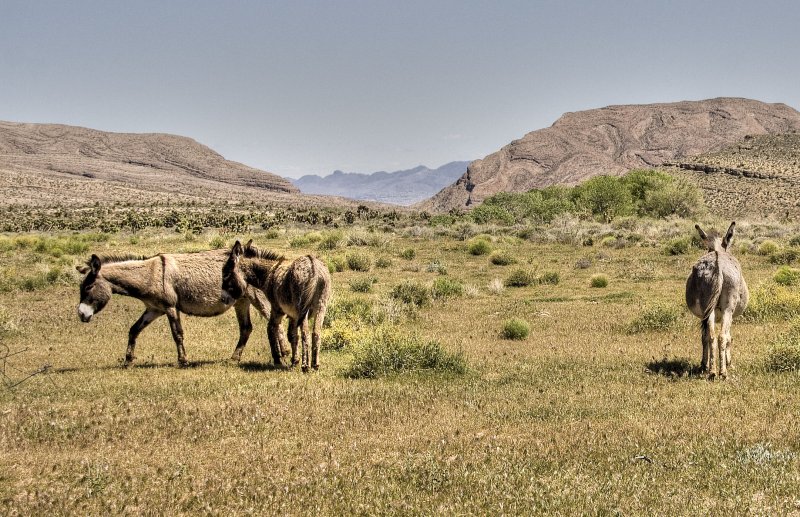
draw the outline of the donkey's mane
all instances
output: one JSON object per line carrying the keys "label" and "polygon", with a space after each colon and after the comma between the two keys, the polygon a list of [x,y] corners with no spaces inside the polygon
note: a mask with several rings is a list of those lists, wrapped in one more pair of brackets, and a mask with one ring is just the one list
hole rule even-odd
{"label": "donkey's mane", "polygon": [[266,260],[283,260],[285,257],[279,254],[272,250],[262,250],[255,247],[251,245],[244,248],[244,256],[247,258],[256,258]]}
{"label": "donkey's mane", "polygon": [[[98,256],[101,264],[113,263],[136,260],[146,260],[154,256],[137,255],[133,254],[110,254]],[[90,265],[91,260],[87,261],[87,265]]]}

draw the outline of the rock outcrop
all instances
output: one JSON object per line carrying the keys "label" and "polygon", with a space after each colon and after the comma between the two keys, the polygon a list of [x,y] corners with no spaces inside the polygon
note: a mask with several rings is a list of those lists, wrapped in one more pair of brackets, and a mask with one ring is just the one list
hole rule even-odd
{"label": "rock outcrop", "polygon": [[487,197],[502,191],[521,192],[556,184],[573,185],[600,174],[619,175],[636,168],[661,166],[666,163],[678,163],[689,157],[714,151],[744,139],[748,135],[789,133],[800,129],[800,112],[784,104],[770,104],[742,98],[718,98],[709,100],[643,105],[622,105],[565,114],[550,127],[531,132],[483,159],[472,162],[463,176],[431,198],[418,204],[418,208],[433,211],[466,208],[480,203]]}

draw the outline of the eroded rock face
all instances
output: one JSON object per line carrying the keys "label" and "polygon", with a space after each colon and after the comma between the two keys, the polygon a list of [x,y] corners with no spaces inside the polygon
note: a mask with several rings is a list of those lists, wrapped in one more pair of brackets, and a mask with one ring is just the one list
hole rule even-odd
{"label": "eroded rock face", "polygon": [[467,171],[458,181],[417,206],[423,210],[444,211],[455,208],[468,208],[482,202],[485,198],[502,191],[521,192],[556,184],[574,185],[598,174],[621,175],[631,169],[657,166],[670,162],[679,162],[688,157],[717,150],[752,135],[784,133],[800,129],[800,112],[784,104],[769,104],[753,100],[737,98],[718,98],[702,101],[688,101],[660,104],[611,106],[599,109],[564,114],[551,127],[531,132],[483,159],[472,162]]}

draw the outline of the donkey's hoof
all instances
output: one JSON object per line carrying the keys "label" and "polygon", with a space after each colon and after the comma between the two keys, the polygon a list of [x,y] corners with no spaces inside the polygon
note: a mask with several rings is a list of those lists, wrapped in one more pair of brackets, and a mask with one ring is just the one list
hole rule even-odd
{"label": "donkey's hoof", "polygon": [[714,381],[716,376],[716,374],[712,372],[710,373],[708,373],[707,378],[708,381]]}
{"label": "donkey's hoof", "polygon": [[178,361],[178,367],[181,368],[188,368],[189,366],[189,362],[185,359]]}
{"label": "donkey's hoof", "polygon": [[309,373],[310,370],[309,367],[304,365],[301,369],[303,373]]}

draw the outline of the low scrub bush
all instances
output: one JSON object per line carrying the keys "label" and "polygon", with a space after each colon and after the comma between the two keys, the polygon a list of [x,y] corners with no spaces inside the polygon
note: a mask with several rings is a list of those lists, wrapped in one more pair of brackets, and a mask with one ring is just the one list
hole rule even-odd
{"label": "low scrub bush", "polygon": [[382,325],[367,333],[360,338],[354,347],[354,356],[350,365],[342,374],[347,378],[372,378],[405,372],[427,370],[463,374],[467,369],[466,359],[462,352],[451,353],[444,349],[441,344],[435,341],[426,341],[414,335],[401,332],[397,327]]}
{"label": "low scrub bush", "polygon": [[535,272],[529,269],[520,268],[513,271],[506,279],[504,283],[505,287],[526,287],[534,284],[537,280]]}
{"label": "low scrub bush", "polygon": [[795,320],[790,328],[787,332],[780,336],[770,345],[765,362],[766,371],[777,372],[797,371],[800,370],[800,320]]}
{"label": "low scrub bush", "polygon": [[800,250],[789,248],[787,249],[779,250],[773,253],[769,256],[769,260],[772,264],[781,265],[788,265],[792,264],[797,261],[800,256]]}
{"label": "low scrub bush", "polygon": [[590,279],[590,286],[593,288],[604,288],[608,286],[608,279],[606,275],[602,274],[594,274]]}
{"label": "low scrub bush", "polygon": [[478,256],[483,255],[487,255],[492,251],[492,247],[489,241],[482,238],[476,238],[468,242],[467,249],[470,254]]}
{"label": "low scrub bush", "polygon": [[16,332],[18,328],[7,309],[4,307],[0,306],[0,336],[8,335]]}
{"label": "low scrub bush", "polygon": [[664,251],[666,255],[674,256],[687,254],[691,248],[692,242],[691,238],[685,237],[669,240],[665,246]]}
{"label": "low scrub bush", "polygon": [[778,245],[773,241],[769,240],[765,240],[758,246],[757,253],[760,255],[766,256],[771,255],[779,250]]}
{"label": "low scrub bush", "polygon": [[371,291],[373,284],[377,283],[377,278],[369,276],[371,277],[358,278],[351,280],[349,284],[352,291],[357,292],[366,293]]}
{"label": "low scrub bush", "polygon": [[347,265],[349,269],[355,271],[366,272],[370,270],[372,265],[372,259],[370,255],[363,253],[351,253],[346,256]]}
{"label": "low scrub bush", "polygon": [[752,322],[762,322],[788,320],[800,315],[800,291],[784,285],[768,282],[762,284],[752,291],[749,303],[743,315],[744,320]]}
{"label": "low scrub bush", "polygon": [[447,277],[440,277],[435,280],[431,289],[431,294],[434,299],[445,299],[451,297],[462,296],[464,293],[464,287],[462,283],[454,279]]}
{"label": "low scrub bush", "polygon": [[796,235],[789,240],[789,245],[791,246],[800,247],[800,235]]}
{"label": "low scrub bush", "polygon": [[426,266],[426,271],[438,273],[440,275],[447,275],[448,271],[446,266],[439,261],[435,260]]}
{"label": "low scrub bush", "polygon": [[530,332],[530,325],[524,320],[516,318],[512,318],[504,323],[501,334],[504,339],[515,340],[523,340],[527,338]]}
{"label": "low scrub bush", "polygon": [[323,250],[331,250],[336,249],[342,246],[344,239],[343,233],[339,231],[330,231],[328,232],[324,232],[318,242],[318,249]]}
{"label": "low scrub bush", "polygon": [[290,239],[289,244],[290,248],[304,248],[309,246],[310,242],[305,235],[298,235],[300,236],[295,236]]}
{"label": "low scrub bush", "polygon": [[335,256],[327,259],[326,262],[330,273],[341,272],[345,271],[347,263],[343,257]]}
{"label": "low scrub bush", "polygon": [[416,250],[413,248],[405,248],[400,252],[399,256],[404,259],[407,260],[412,260],[415,258],[416,254]]}
{"label": "low scrub bush", "polygon": [[337,321],[370,323],[374,320],[372,306],[371,302],[359,297],[336,297],[331,305],[328,307],[324,324],[325,327],[330,327]]}
{"label": "low scrub bush", "polygon": [[509,252],[505,250],[493,252],[490,256],[490,262],[495,265],[504,266],[516,264],[517,262],[516,258]]}
{"label": "low scrub bush", "polygon": [[380,269],[384,269],[388,268],[392,266],[392,261],[390,258],[386,257],[378,257],[375,262],[375,267]]}
{"label": "low scrub bush", "polygon": [[644,308],[639,316],[630,323],[627,328],[627,332],[630,334],[652,331],[666,331],[673,327],[677,322],[680,314],[677,307],[660,304]]}
{"label": "low scrub bush", "polygon": [[785,286],[794,286],[800,284],[800,269],[791,268],[787,266],[780,266],[778,269],[773,278],[777,284]]}
{"label": "low scrub bush", "polygon": [[321,338],[321,345],[324,350],[341,350],[352,346],[358,338],[362,326],[356,321],[345,319],[338,319],[332,322],[330,326],[324,329]]}
{"label": "low scrub bush", "polygon": [[404,303],[420,307],[424,307],[430,304],[431,300],[431,292],[426,286],[414,281],[405,281],[395,286],[390,293],[391,297]]}
{"label": "low scrub bush", "polygon": [[488,285],[487,288],[490,293],[497,295],[501,294],[505,290],[505,286],[502,280],[498,278],[494,278]]}
{"label": "low scrub bush", "polygon": [[537,278],[537,283],[540,284],[557,285],[560,281],[560,276],[558,272],[545,272]]}

